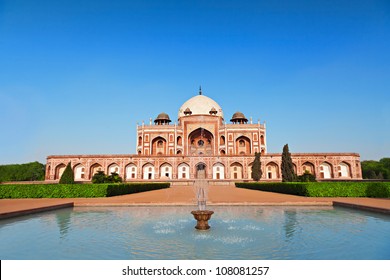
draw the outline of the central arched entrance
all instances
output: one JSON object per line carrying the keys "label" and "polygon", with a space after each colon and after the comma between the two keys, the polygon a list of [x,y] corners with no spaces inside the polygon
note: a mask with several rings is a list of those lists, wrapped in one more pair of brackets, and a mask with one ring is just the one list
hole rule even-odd
{"label": "central arched entrance", "polygon": [[199,128],[194,131],[190,133],[188,141],[189,145],[189,151],[190,155],[196,156],[203,155],[209,155],[207,156],[213,155],[214,139],[213,134],[209,131],[203,128]]}
{"label": "central arched entrance", "polygon": [[206,179],[206,165],[203,163],[198,163],[196,166],[196,179]]}

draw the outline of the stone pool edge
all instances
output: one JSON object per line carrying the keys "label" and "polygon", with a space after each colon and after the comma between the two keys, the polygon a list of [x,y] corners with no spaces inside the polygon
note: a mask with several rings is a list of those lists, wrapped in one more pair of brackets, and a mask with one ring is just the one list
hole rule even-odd
{"label": "stone pool edge", "polygon": [[5,212],[0,213],[0,220],[22,216],[49,211],[61,209],[66,208],[71,208],[75,207],[73,202],[63,203],[46,206],[41,207],[27,208],[26,209],[13,211]]}
{"label": "stone pool edge", "polygon": [[362,210],[372,212],[380,213],[390,215],[390,209],[383,208],[370,206],[357,204],[342,202],[337,201],[333,201],[333,206],[343,207],[346,208],[350,208],[358,210]]}

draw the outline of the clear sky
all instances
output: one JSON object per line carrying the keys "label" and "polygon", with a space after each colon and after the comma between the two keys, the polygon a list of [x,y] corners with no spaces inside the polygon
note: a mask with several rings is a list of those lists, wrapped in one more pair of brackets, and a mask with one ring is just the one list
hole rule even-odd
{"label": "clear sky", "polygon": [[44,163],[47,155],[76,154],[123,154],[136,153],[136,123],[147,122],[162,112],[168,113],[172,120],[176,120],[178,110],[185,101],[197,94],[200,84],[205,94],[220,104],[228,121],[236,110],[267,123],[268,152],[281,152],[284,144],[288,143],[291,152],[358,152],[363,160],[390,157],[390,1],[386,0],[259,0],[255,1],[203,0],[194,1],[100,0],[0,0],[0,164],[40,161]]}

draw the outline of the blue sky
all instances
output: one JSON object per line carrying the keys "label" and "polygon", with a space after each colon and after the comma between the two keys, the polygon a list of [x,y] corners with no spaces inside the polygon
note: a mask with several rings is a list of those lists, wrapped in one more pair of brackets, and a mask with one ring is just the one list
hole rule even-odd
{"label": "blue sky", "polygon": [[390,157],[390,2],[386,0],[259,1],[182,1],[56,0],[0,0],[0,121],[1,125],[0,150],[0,164],[36,161],[45,162],[46,156],[56,154],[135,154],[136,124],[154,118],[164,110],[175,121],[180,106],[197,93],[201,84],[204,94],[214,99],[221,105],[228,121],[235,111],[241,111],[248,117],[267,122],[268,152],[281,152],[283,145],[288,143],[292,152],[358,152],[363,160]]}

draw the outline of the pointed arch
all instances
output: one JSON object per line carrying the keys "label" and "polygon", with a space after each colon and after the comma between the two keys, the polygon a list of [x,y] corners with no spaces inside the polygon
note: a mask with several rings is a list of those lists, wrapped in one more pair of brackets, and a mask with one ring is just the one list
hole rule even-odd
{"label": "pointed arch", "polygon": [[307,172],[315,176],[316,175],[315,172],[315,166],[312,162],[308,161],[307,161],[302,164],[302,174],[305,174]]}
{"label": "pointed arch", "polygon": [[73,169],[74,175],[74,179],[75,181],[80,180],[84,180],[85,178],[85,172],[86,174],[85,166],[80,163],[76,165],[75,165]]}
{"label": "pointed arch", "polygon": [[155,169],[154,165],[150,163],[146,163],[142,168],[143,172],[143,179],[146,180],[153,180],[155,177]]}
{"label": "pointed arch", "polygon": [[182,163],[178,165],[178,179],[190,179],[190,166],[186,163]]}
{"label": "pointed arch", "polygon": [[151,155],[166,155],[167,153],[167,140],[164,138],[160,136],[158,136],[152,140],[152,150]]}
{"label": "pointed arch", "polygon": [[177,144],[178,146],[182,146],[183,145],[183,141],[181,136],[178,136],[177,139]]}
{"label": "pointed arch", "polygon": [[114,173],[120,174],[120,167],[117,163],[113,162],[115,163],[112,163],[108,166],[107,171],[107,175],[112,175],[110,174]]}
{"label": "pointed arch", "polygon": [[207,155],[209,156],[214,154],[214,149],[213,151],[214,143],[214,136],[211,132],[201,127],[189,133],[188,139],[189,151],[190,155]]}
{"label": "pointed arch", "polygon": [[337,170],[338,168],[338,177],[341,178],[347,178],[345,179],[351,178],[351,167],[348,163],[343,161],[339,164]]}
{"label": "pointed arch", "polygon": [[333,169],[332,165],[328,162],[324,162],[319,165],[320,172],[319,170],[320,175],[320,179],[329,179],[333,178],[333,174],[332,169]]}
{"label": "pointed arch", "polygon": [[133,163],[129,163],[125,168],[125,176],[126,180],[132,180],[137,179],[137,166]]}
{"label": "pointed arch", "polygon": [[247,175],[248,179],[252,179],[252,170],[253,162],[249,164],[247,170]]}
{"label": "pointed arch", "polygon": [[55,180],[59,180],[61,177],[66,167],[67,166],[63,163],[58,164],[55,168]]}
{"label": "pointed arch", "polygon": [[198,162],[200,163],[196,164],[195,169],[196,178],[199,179],[206,179],[207,177],[207,167],[205,163],[203,162]]}
{"label": "pointed arch", "polygon": [[279,167],[275,162],[269,162],[266,166],[266,173],[267,179],[278,179],[280,178]]}
{"label": "pointed arch", "polygon": [[172,179],[173,169],[171,164],[167,163],[163,163],[160,167],[160,179]]}
{"label": "pointed arch", "polygon": [[243,178],[243,165],[237,162],[236,162],[230,165],[230,178],[236,180],[244,179]]}
{"label": "pointed arch", "polygon": [[94,175],[99,171],[103,171],[103,169],[102,165],[101,165],[97,163],[96,163],[92,165],[91,164],[90,171],[90,177],[89,179],[91,180],[93,176]]}
{"label": "pointed arch", "polygon": [[224,180],[225,178],[225,167],[222,163],[218,162],[213,165],[213,179],[216,180]]}
{"label": "pointed arch", "polygon": [[251,141],[248,137],[244,136],[241,136],[236,139],[236,154],[239,155],[251,154]]}

